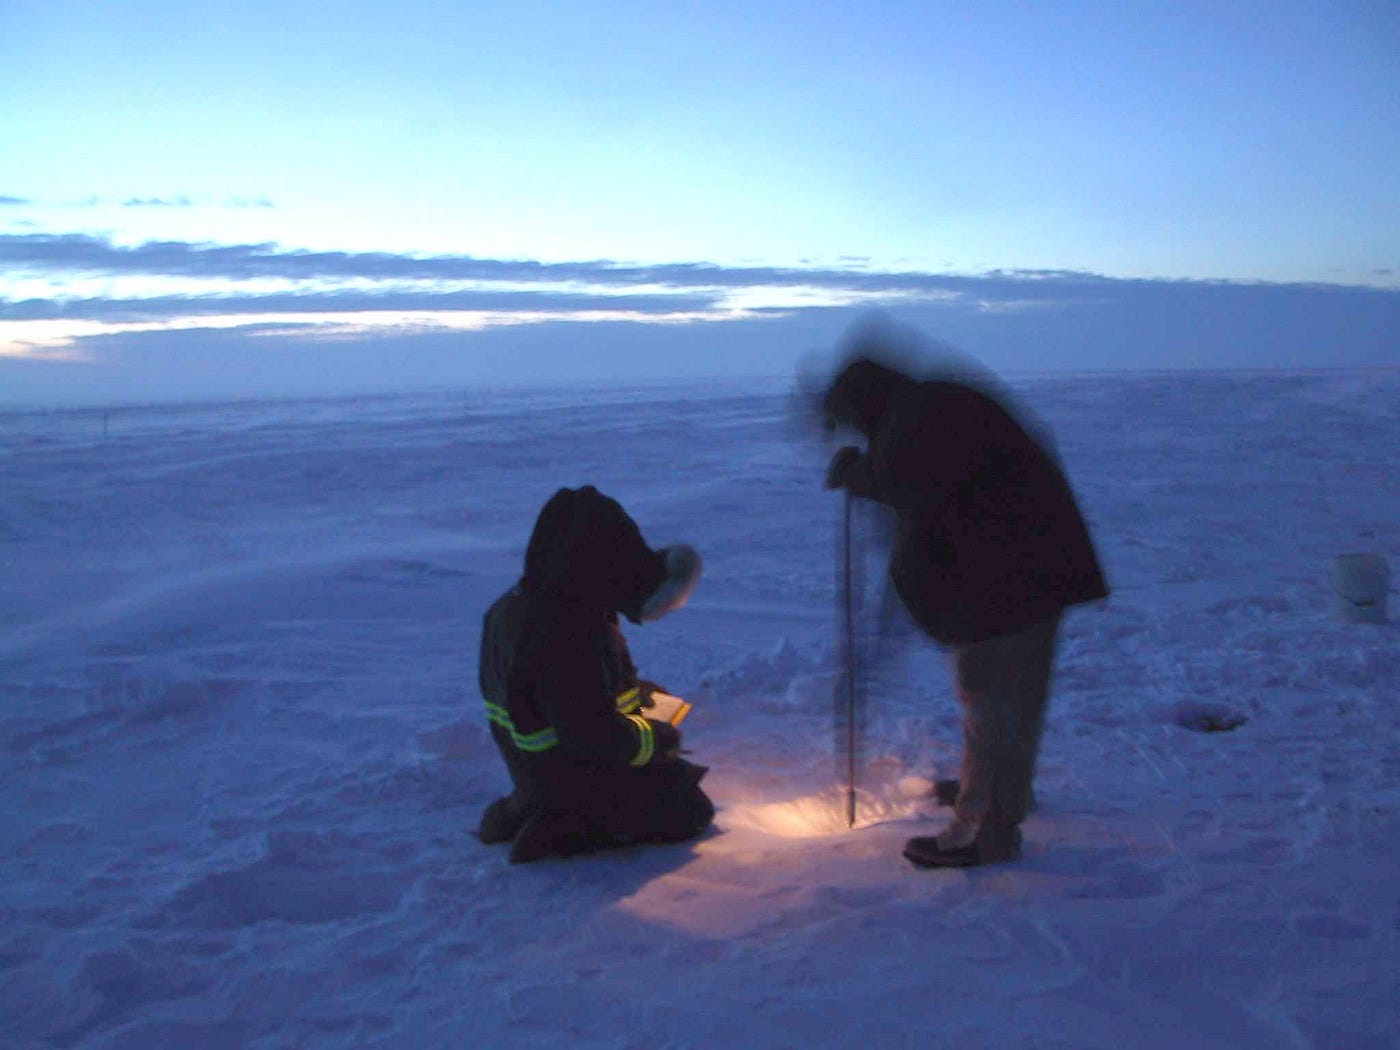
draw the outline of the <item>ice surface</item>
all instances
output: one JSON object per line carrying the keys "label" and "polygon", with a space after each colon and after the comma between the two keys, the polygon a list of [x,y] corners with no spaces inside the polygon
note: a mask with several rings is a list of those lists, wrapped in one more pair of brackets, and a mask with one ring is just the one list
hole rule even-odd
{"label": "ice surface", "polygon": [[[846,830],[831,737],[837,501],[818,484],[827,452],[789,422],[782,384],[495,393],[118,409],[103,412],[0,413],[0,1042],[21,1047],[779,1046],[1384,1047],[1400,1032],[1400,718],[1400,636],[1395,625],[1341,625],[1330,617],[1329,566],[1339,552],[1372,551],[1400,560],[1400,372],[1197,374],[1025,380],[1017,393],[1052,429],[1103,553],[1114,597],[1068,617],[1024,859],[966,873],[917,871],[899,857],[905,837],[935,832],[943,819],[919,788],[956,769],[958,716],[941,656],[907,632],[870,676],[858,829]],[[688,608],[629,634],[641,672],[697,703],[684,730],[719,808],[716,832],[696,843],[516,868],[471,835],[481,810],[506,785],[475,691],[476,629],[485,606],[513,580],[535,512],[556,487],[589,482],[622,500],[654,544],[694,543],[707,571]],[[864,575],[862,623],[878,620],[879,565]],[[866,514],[857,533],[868,546],[879,522]]]}

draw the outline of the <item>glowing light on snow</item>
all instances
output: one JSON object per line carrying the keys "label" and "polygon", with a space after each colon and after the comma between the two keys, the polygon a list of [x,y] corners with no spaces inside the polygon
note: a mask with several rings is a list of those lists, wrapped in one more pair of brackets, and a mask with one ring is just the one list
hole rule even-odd
{"label": "glowing light on snow", "polygon": [[805,838],[844,833],[911,816],[927,801],[932,791],[932,784],[923,778],[910,776],[872,791],[857,790],[855,828],[847,825],[847,798],[845,787],[833,787],[817,794],[788,800],[732,807],[723,814],[722,821],[727,828],[748,828],[788,838]]}
{"label": "glowing light on snow", "polygon": [[[885,822],[913,817],[929,804],[933,784],[923,777],[902,775],[876,767],[870,789],[858,791],[856,828],[847,828],[845,786],[833,786],[819,792],[778,801],[755,799],[751,803],[726,799],[715,819],[722,834],[700,838],[693,846],[693,859],[681,868],[658,875],[618,902],[617,907],[630,915],[701,937],[725,940],[757,930],[772,920],[773,902],[745,872],[766,870],[812,872],[848,864],[849,852],[890,850],[890,838],[850,834]],[[817,840],[846,835],[839,847],[824,845]],[[847,876],[830,874],[838,883]]]}

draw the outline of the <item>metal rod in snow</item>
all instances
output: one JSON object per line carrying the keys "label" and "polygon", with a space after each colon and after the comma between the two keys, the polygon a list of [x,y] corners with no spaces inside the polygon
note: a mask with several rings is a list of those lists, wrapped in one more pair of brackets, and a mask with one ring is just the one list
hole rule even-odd
{"label": "metal rod in snow", "polygon": [[843,616],[846,694],[846,749],[847,813],[848,828],[854,828],[856,808],[856,790],[855,786],[856,768],[856,680],[852,566],[852,497],[848,490],[844,497],[843,558]]}

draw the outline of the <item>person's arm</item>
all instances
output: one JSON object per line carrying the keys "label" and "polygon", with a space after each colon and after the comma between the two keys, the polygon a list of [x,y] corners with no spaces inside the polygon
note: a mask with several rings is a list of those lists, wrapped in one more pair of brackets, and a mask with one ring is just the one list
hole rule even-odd
{"label": "person's arm", "polygon": [[824,483],[827,489],[844,489],[854,496],[868,499],[896,508],[917,507],[928,503],[935,479],[936,458],[912,443],[920,435],[910,432],[907,420],[888,419],[871,441],[870,451],[865,453],[855,446],[846,446],[837,450],[829,464]]}
{"label": "person's arm", "polygon": [[557,733],[560,748],[578,757],[603,764],[642,766],[666,760],[675,754],[679,745],[679,731],[667,723],[654,721],[637,712],[625,714],[617,710],[616,697],[609,695],[608,683],[600,653],[596,649],[572,655],[551,652],[548,667],[542,669],[536,684],[541,709]]}
{"label": "person's arm", "polygon": [[853,495],[870,498],[869,470],[865,455],[855,446],[844,446],[836,451],[829,464],[824,479],[824,487],[828,489],[847,489]]}

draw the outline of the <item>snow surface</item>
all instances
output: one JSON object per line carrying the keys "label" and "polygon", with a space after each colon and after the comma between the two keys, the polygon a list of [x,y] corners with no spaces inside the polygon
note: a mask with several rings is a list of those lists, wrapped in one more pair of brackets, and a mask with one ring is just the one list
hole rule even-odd
{"label": "snow surface", "polygon": [[[845,830],[835,787],[832,704],[837,498],[818,485],[829,448],[791,421],[783,383],[518,392],[0,414],[0,1043],[21,1047],[1141,1047],[1392,1047],[1400,1030],[1400,627],[1335,621],[1328,572],[1337,554],[1372,550],[1400,563],[1400,370],[1278,374],[1214,373],[1021,380],[1023,404],[1051,426],[1096,535],[1115,594],[1067,618],[1025,857],[1013,865],[962,872],[916,871],[899,856],[903,840],[946,819],[921,792],[956,766],[958,713],[941,655],[905,630],[871,678],[859,828]],[[689,540],[706,556],[706,576],[688,608],[628,634],[641,671],[697,702],[685,733],[719,809],[716,831],[694,844],[516,867],[472,835],[481,809],[507,786],[474,687],[479,616],[514,577],[534,514],[556,487],[592,482],[624,502],[653,544]],[[862,623],[876,623],[878,570],[863,589]],[[879,522],[864,514],[858,534],[869,550]]]}

